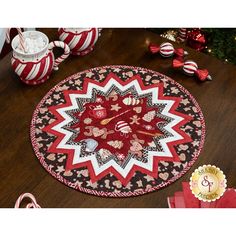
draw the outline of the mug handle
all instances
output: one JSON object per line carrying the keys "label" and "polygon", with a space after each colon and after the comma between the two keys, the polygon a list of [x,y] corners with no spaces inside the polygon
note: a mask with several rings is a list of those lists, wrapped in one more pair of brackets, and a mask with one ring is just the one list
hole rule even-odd
{"label": "mug handle", "polygon": [[62,62],[68,57],[70,53],[70,49],[68,45],[61,41],[53,41],[49,43],[48,49],[52,51],[53,48],[55,47],[59,47],[64,49],[64,53],[59,57],[56,59],[55,59],[53,67],[54,70],[58,70],[58,65]]}

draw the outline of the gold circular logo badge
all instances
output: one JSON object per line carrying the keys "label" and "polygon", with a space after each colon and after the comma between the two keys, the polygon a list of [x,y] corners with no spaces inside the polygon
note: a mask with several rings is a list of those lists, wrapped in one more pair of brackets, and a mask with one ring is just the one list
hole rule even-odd
{"label": "gold circular logo badge", "polygon": [[226,181],[227,183],[225,176],[221,170],[218,167],[210,165],[205,165],[201,166],[193,172],[191,177],[190,180],[190,188],[195,196],[196,197],[200,200],[209,202],[214,201],[218,199],[222,196],[226,189]]}

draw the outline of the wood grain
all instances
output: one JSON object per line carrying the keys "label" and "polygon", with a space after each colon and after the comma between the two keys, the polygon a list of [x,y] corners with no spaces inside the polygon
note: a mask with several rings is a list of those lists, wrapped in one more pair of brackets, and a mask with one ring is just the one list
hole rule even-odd
{"label": "wood grain", "polygon": [[[59,71],[53,73],[48,81],[42,85],[30,87],[23,84],[12,71],[10,64],[10,53],[0,61],[0,150],[0,207],[13,207],[18,196],[24,192],[30,192],[35,195],[39,204],[44,208],[53,207],[167,207],[166,197],[173,195],[175,191],[181,190],[181,182],[189,180],[192,171],[200,165],[207,164],[213,164],[221,168],[226,175],[229,187],[236,187],[236,143],[236,66],[224,63],[208,55],[203,54],[186,47],[189,54],[188,58],[196,61],[200,68],[207,68],[213,78],[212,82],[201,83],[194,79],[172,69],[171,64],[172,60],[163,58],[158,55],[150,55],[147,51],[148,42],[160,43],[166,41],[153,33],[143,29],[104,29],[97,43],[93,52],[84,57],[72,56],[59,66]],[[202,109],[206,122],[206,142],[198,160],[187,174],[174,183],[161,190],[141,196],[128,198],[101,198],[76,191],[62,184],[48,174],[40,164],[33,152],[29,136],[29,131],[32,114],[36,106],[49,89],[62,80],[74,73],[98,66],[115,64],[145,67],[162,73],[174,79],[188,89],[198,102]],[[51,41],[59,38],[56,29],[39,29],[48,35]],[[62,52],[58,50],[56,54]]]}

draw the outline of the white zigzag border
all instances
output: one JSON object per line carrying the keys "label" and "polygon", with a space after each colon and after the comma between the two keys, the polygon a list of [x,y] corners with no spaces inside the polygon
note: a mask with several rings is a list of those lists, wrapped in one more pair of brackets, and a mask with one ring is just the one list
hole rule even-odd
{"label": "white zigzag border", "polygon": [[[106,85],[102,87],[96,84],[88,82],[87,94],[70,94],[69,96],[72,104],[71,106],[57,109],[57,112],[66,120],[52,127],[52,129],[65,135],[61,142],[57,146],[58,148],[67,149],[75,149],[73,163],[74,164],[82,163],[87,161],[91,161],[95,174],[98,175],[108,168],[111,167],[115,168],[124,178],[126,177],[134,165],[141,167],[148,170],[148,171],[152,171],[153,165],[153,157],[156,156],[162,157],[163,156],[172,158],[173,157],[168,147],[167,143],[183,139],[183,137],[172,128],[185,118],[180,117],[169,112],[175,101],[158,99],[159,88],[153,88],[142,90],[137,80],[131,82],[124,86],[117,81],[113,78],[111,78]],[[167,124],[164,128],[174,136],[170,137],[164,138],[159,141],[164,151],[148,151],[148,155],[146,164],[135,159],[131,158],[128,164],[123,168],[117,164],[113,159],[109,161],[103,165],[99,166],[94,154],[88,155],[84,157],[80,157],[81,147],[80,145],[67,144],[73,133],[67,130],[63,129],[63,127],[73,121],[71,117],[66,114],[66,110],[67,111],[78,108],[76,100],[78,98],[92,98],[92,90],[96,89],[105,93],[113,86],[117,87],[122,92],[134,86],[136,90],[139,95],[144,95],[152,92],[152,104],[164,104],[166,105],[161,114],[169,117],[173,119],[170,123]]]}

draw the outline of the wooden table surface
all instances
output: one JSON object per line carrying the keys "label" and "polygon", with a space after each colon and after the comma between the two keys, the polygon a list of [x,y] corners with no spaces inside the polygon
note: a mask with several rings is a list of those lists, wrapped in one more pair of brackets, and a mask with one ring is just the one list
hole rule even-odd
{"label": "wooden table surface", "polygon": [[[10,54],[0,61],[0,158],[0,207],[13,207],[18,196],[24,192],[30,192],[35,195],[40,205],[45,208],[78,207],[168,207],[166,198],[181,190],[181,181],[188,181],[194,169],[203,164],[213,164],[221,168],[226,175],[228,187],[236,187],[236,70],[236,66],[224,63],[208,55],[186,48],[190,55],[187,57],[195,60],[201,68],[207,68],[214,79],[212,82],[201,83],[171,68],[171,59],[164,59],[157,55],[152,57],[147,51],[147,42],[161,43],[166,40],[151,32],[143,29],[104,29],[93,52],[83,57],[71,57],[60,65],[59,71],[53,73],[48,81],[41,85],[32,87],[23,84],[14,73],[10,65]],[[155,192],[136,197],[124,198],[103,198],[79,192],[64,185],[51,176],[40,164],[32,149],[29,134],[30,124],[33,112],[37,104],[47,92],[51,88],[59,82],[74,73],[98,66],[119,64],[145,67],[162,73],[174,79],[185,87],[195,97],[202,109],[206,123],[206,138],[204,147],[198,160],[187,174],[172,184]],[[58,38],[56,29],[39,29],[48,35],[51,41]]]}

